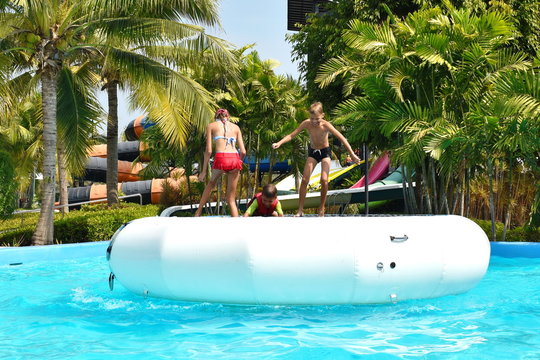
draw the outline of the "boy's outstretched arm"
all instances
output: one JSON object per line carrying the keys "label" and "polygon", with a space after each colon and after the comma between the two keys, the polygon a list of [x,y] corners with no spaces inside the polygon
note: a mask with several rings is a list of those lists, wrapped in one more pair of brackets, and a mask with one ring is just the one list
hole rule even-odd
{"label": "boy's outstretched arm", "polygon": [[345,147],[348,152],[351,156],[353,162],[358,163],[361,161],[358,157],[354,152],[348,141],[330,122],[327,123],[329,132],[337,138]]}
{"label": "boy's outstretched arm", "polygon": [[283,144],[290,141],[303,130],[306,126],[307,122],[309,122],[309,120],[305,120],[299,125],[297,129],[296,129],[292,132],[284,137],[279,141],[277,143],[273,143],[272,146],[273,150],[278,148]]}

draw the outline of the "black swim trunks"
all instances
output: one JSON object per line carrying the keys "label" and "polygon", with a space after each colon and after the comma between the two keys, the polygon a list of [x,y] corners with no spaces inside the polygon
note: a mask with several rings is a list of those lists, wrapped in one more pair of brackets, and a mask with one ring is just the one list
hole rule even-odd
{"label": "black swim trunks", "polygon": [[308,157],[312,157],[313,158],[318,162],[319,162],[326,157],[331,158],[331,149],[332,148],[328,147],[321,149],[313,149],[310,147],[308,147]]}

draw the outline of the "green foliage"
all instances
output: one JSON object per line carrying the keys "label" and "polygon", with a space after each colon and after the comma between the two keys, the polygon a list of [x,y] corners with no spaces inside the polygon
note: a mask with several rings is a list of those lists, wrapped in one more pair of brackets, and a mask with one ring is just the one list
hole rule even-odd
{"label": "green foliage", "polygon": [[291,43],[293,60],[298,62],[298,67],[306,83],[310,102],[317,101],[322,101],[328,110],[332,109],[343,100],[344,83],[339,79],[324,88],[319,87],[315,80],[322,64],[327,63],[330,59],[339,57],[345,54],[347,46],[342,36],[343,31],[349,27],[349,22],[354,19],[371,22],[378,22],[385,19],[388,15],[384,8],[385,5],[398,16],[403,16],[419,8],[418,2],[412,1],[404,1],[394,0],[382,2],[375,0],[357,0],[355,1],[336,1],[325,3],[326,12],[309,16],[307,23],[296,33],[287,36],[287,40]]}
{"label": "green foliage", "polygon": [[[532,59],[514,46],[516,26],[509,11],[495,7],[471,6],[456,8],[444,1],[444,7],[425,7],[401,19],[394,15],[386,22],[374,23],[357,19],[350,21],[349,28],[343,32],[343,39],[348,48],[343,55],[330,60],[321,67],[317,80],[323,87],[337,80],[344,81],[346,94],[351,96],[337,106],[338,121],[351,129],[348,136],[351,141],[367,141],[371,148],[391,149],[393,161],[406,165],[418,174],[417,185],[422,184],[424,189],[417,188],[416,201],[423,206],[422,198],[430,197],[429,208],[420,210],[434,213],[451,212],[449,204],[455,204],[460,194],[466,191],[465,178],[489,177],[495,174],[487,164],[495,164],[498,173],[512,167],[513,159],[520,158],[527,170],[539,175],[536,160],[540,146],[540,75],[532,65]],[[491,213],[505,214],[500,207]],[[411,203],[412,212],[419,211]]]}
{"label": "green foliage", "polygon": [[92,89],[95,84],[94,74],[89,73],[89,66],[77,67],[78,66],[63,67],[58,76],[57,117],[58,137],[64,146],[69,169],[73,175],[83,175],[88,156],[88,150],[94,142],[90,135],[96,131],[97,121],[103,113]]}
{"label": "green foliage", "polygon": [[[3,104],[6,79],[26,78],[21,89],[9,88],[9,92],[16,95],[15,104],[41,88],[43,95],[41,100],[43,117],[42,170],[45,179],[42,206],[43,221],[39,223],[34,240],[38,243],[53,241],[47,235],[51,226],[54,183],[47,180],[53,178],[56,144],[65,149],[73,173],[83,170],[91,131],[102,116],[95,95],[96,88],[106,89],[110,96],[108,128],[109,149],[113,149],[117,139],[116,93],[118,87],[131,89],[130,100],[134,108],[142,108],[158,123],[167,139],[181,146],[185,145],[189,137],[190,126],[194,124],[203,129],[211,119],[214,105],[211,94],[189,76],[191,67],[203,58],[206,65],[221,69],[236,69],[229,44],[222,40],[206,34],[201,25],[213,26],[218,24],[218,3],[213,0],[177,1],[110,2],[99,0],[80,1],[66,0],[62,1],[44,0],[39,1],[2,1],[0,11],[0,119],[4,118],[4,108],[13,108]],[[116,191],[116,185],[112,181],[108,185],[110,193]],[[185,24],[186,19],[199,25]],[[109,160],[109,174],[114,168]],[[56,102],[51,94],[57,95]]]}
{"label": "green foliage", "polygon": [[204,182],[199,182],[192,178],[188,185],[188,181],[179,181],[175,183],[169,182],[164,182],[163,188],[160,199],[159,208],[159,212],[160,212],[169,207],[179,205],[186,205],[198,203],[205,186]]}
{"label": "green foliage", "polygon": [[17,189],[17,185],[15,181],[15,167],[11,158],[6,152],[0,151],[0,220],[10,216],[16,208]]}
{"label": "green foliage", "polygon": [[[540,242],[540,228],[534,229],[528,229],[525,227],[516,227],[516,228],[507,230],[505,241],[510,242]],[[491,238],[491,221],[487,220],[471,219],[482,228],[488,237]],[[497,240],[501,241],[503,232],[503,224],[498,222],[496,225],[496,232]]]}
{"label": "green foliage", "polygon": [[[292,46],[293,59],[298,62],[298,66],[302,76],[306,81],[310,101],[324,101],[328,108],[332,109],[343,100],[344,83],[338,79],[325,88],[320,88],[315,80],[322,65],[326,63],[331,59],[343,56],[346,52],[347,47],[341,34],[348,28],[350,21],[354,19],[372,24],[384,22],[388,17],[392,19],[403,19],[409,14],[424,7],[444,6],[445,0],[416,0],[400,1],[357,0],[353,1],[335,1],[329,2],[324,5],[327,12],[311,15],[304,26],[298,32],[286,37]],[[510,41],[509,45],[532,56],[536,56],[540,49],[540,3],[536,0],[498,0],[494,1],[480,0],[456,0],[449,2],[457,8],[462,7],[470,10],[472,14],[480,14],[486,12],[490,8],[506,15],[514,20],[516,28],[515,38]]]}
{"label": "green foliage", "polygon": [[[31,95],[26,101],[22,101],[16,96],[25,91],[22,84],[27,83],[30,79],[26,76],[19,76],[4,85],[10,90],[0,86],[0,131],[0,148],[8,153],[11,157],[16,165],[15,172],[15,181],[18,185],[18,190],[23,191],[28,187],[33,179],[32,174],[42,151],[41,135],[42,131],[40,97],[35,94]],[[8,91],[5,93],[1,90]]]}
{"label": "green foliage", "polygon": [[246,55],[239,54],[241,65],[240,74],[241,84],[227,84],[227,96],[222,96],[221,104],[228,109],[233,117],[239,119],[238,124],[242,130],[248,155],[258,161],[264,158],[269,158],[272,163],[279,160],[290,159],[294,168],[305,159],[303,155],[304,135],[300,136],[276,151],[273,151],[270,145],[297,127],[299,122],[307,118],[307,108],[305,92],[298,81],[289,77],[275,74],[274,69],[277,65],[274,61],[261,59],[255,50]]}
{"label": "green foliage", "polygon": [[[55,214],[54,228],[55,234],[54,238],[56,243],[62,244],[108,240],[118,228],[122,224],[138,218],[154,216],[158,215],[158,206],[154,205],[148,205],[142,206],[129,203],[124,203],[117,208],[111,209],[107,208],[106,204],[102,204],[87,206],[83,206],[81,210],[71,212],[65,215],[59,214]],[[26,246],[31,245],[31,237],[37,221],[37,214],[24,214],[13,218],[8,221],[0,223],[0,244],[3,246]]]}
{"label": "green foliage", "polygon": [[147,147],[144,151],[144,155],[152,159],[147,164],[141,174],[145,179],[169,177],[174,169],[178,169],[183,168],[188,176],[193,174],[192,165],[197,162],[204,152],[206,143],[203,135],[195,126],[191,126],[189,132],[191,134],[190,140],[185,146],[181,148],[176,144],[167,141],[163,134],[162,129],[158,126],[152,126],[144,130],[140,140],[145,143]]}

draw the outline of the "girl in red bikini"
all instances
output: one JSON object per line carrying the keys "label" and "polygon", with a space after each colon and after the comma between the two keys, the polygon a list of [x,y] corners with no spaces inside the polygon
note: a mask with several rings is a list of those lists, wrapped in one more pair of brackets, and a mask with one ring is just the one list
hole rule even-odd
{"label": "girl in red bikini", "polygon": [[[194,216],[200,216],[204,205],[208,200],[213,189],[216,185],[218,180],[223,173],[227,173],[227,187],[226,200],[232,217],[238,217],[238,211],[235,200],[236,194],[236,189],[243,163],[242,160],[246,153],[241,132],[239,127],[229,121],[230,116],[226,109],[218,109],[215,115],[215,121],[207,126],[206,132],[207,136],[206,149],[204,155],[204,162],[199,177],[199,181],[204,181],[206,177],[206,173],[210,157],[212,154],[212,142],[215,142],[215,152],[213,165],[209,183],[205,187],[197,210]],[[238,144],[239,151],[235,148]]]}

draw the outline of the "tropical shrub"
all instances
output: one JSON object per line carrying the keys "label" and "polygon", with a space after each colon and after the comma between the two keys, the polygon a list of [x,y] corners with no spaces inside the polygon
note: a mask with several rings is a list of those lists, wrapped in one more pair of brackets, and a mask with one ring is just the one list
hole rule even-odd
{"label": "tropical shrub", "polygon": [[[408,213],[454,213],[469,214],[472,182],[477,179],[487,179],[487,200],[483,205],[493,223],[491,239],[495,239],[494,222],[504,218],[506,228],[511,224],[516,201],[496,201],[496,184],[505,184],[504,195],[513,200],[518,189],[513,185],[521,178],[539,179],[536,160],[540,146],[540,76],[528,54],[510,47],[517,31],[514,19],[506,12],[493,8],[477,13],[469,8],[454,8],[448,1],[444,7],[424,8],[401,19],[392,15],[379,25],[354,19],[342,36],[349,48],[345,55],[328,60],[321,68],[317,79],[323,87],[339,79],[345,79],[345,95],[350,97],[337,106],[338,122],[349,128],[348,136],[351,141],[368,142],[371,149],[392,149],[392,160],[406,166],[405,181],[411,185],[405,193]],[[519,209],[519,213],[530,213],[531,201]]]}
{"label": "tropical shrub", "polygon": [[[524,227],[517,227],[513,229],[507,230],[505,241],[510,242],[540,242],[540,229],[533,230],[527,229]],[[471,219],[482,228],[488,237],[492,236],[491,235],[491,221],[487,220]],[[497,239],[501,239],[504,228],[504,224],[500,223],[496,223],[496,227]]]}
{"label": "tropical shrub", "polygon": [[[114,209],[110,209],[104,204],[84,206],[78,211],[73,211],[67,214],[63,215],[59,213],[55,213],[54,235],[55,243],[60,244],[86,242],[108,240],[121,225],[127,222],[138,218],[154,216],[158,215],[158,206],[154,205],[146,205],[142,206],[137,204],[125,203]],[[0,244],[3,246],[26,246],[31,245],[31,237],[37,221],[37,214],[22,214],[0,224]]]}
{"label": "tropical shrub", "polygon": [[15,168],[11,158],[6,152],[0,152],[0,219],[4,219],[10,216],[16,207],[16,190],[17,186],[15,180]]}

